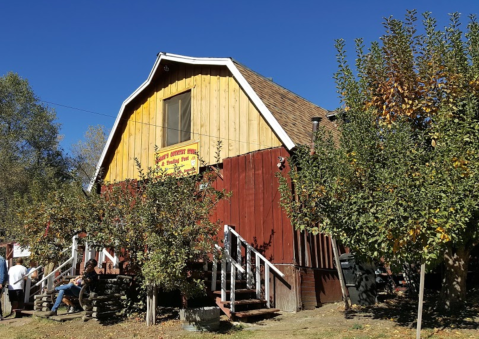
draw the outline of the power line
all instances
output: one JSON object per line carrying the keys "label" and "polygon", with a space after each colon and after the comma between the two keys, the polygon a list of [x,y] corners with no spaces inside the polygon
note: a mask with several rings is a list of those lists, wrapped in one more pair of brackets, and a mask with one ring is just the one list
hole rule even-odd
{"label": "power line", "polygon": [[108,117],[115,118],[117,117],[112,115],[96,112],[92,111],[74,107],[62,104],[51,102],[43,100],[38,100],[41,102],[58,106],[70,109],[84,112],[94,114],[103,116]]}
{"label": "power line", "polygon": [[[196,136],[201,136],[210,137],[222,140],[225,140],[229,142],[235,142],[248,144],[269,147],[277,147],[275,146],[259,143],[255,143],[248,141],[243,141],[205,134],[188,131],[184,130],[176,129],[154,124],[133,120],[121,117],[120,120],[121,121],[129,122],[127,121],[138,123],[144,125],[167,129],[179,132],[187,132],[191,133]],[[108,117],[115,119],[117,117],[109,114],[101,113],[84,109],[62,104],[52,102],[43,100],[38,100],[41,102],[66,108],[79,111],[97,115]]]}

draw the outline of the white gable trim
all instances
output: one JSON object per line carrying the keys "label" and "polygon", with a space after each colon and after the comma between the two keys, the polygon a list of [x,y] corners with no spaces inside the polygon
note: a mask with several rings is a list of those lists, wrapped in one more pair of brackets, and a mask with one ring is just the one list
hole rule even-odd
{"label": "white gable trim", "polygon": [[256,93],[237,68],[231,58],[198,58],[166,53],[159,53],[151,71],[146,81],[140,86],[123,102],[100,158],[93,178],[88,188],[90,192],[97,179],[107,153],[127,105],[148,87],[152,81],[162,60],[168,60],[186,64],[199,65],[226,66],[250,99],[258,109],[261,114],[271,127],[283,144],[290,150],[296,146],[281,126]]}

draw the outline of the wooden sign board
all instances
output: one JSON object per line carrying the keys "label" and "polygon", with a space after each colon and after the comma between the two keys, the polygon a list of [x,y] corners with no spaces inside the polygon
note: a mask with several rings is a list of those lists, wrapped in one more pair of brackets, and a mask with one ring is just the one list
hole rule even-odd
{"label": "wooden sign board", "polygon": [[29,257],[31,253],[28,247],[22,248],[19,244],[15,243],[14,245],[13,252],[13,256],[14,258],[23,257]]}
{"label": "wooden sign board", "polygon": [[167,149],[158,151],[156,155],[156,163],[159,168],[165,170],[167,174],[174,173],[175,169],[175,165],[178,168],[179,172],[186,174],[197,174],[199,171],[199,163],[197,154],[199,150],[199,142],[196,142],[185,145],[181,145],[167,148]]}

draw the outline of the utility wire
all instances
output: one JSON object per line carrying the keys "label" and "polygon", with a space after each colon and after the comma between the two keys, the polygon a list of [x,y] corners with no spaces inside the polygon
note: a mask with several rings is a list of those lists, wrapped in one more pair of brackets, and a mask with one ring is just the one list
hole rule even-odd
{"label": "utility wire", "polygon": [[[216,136],[188,131],[184,130],[176,129],[154,124],[132,120],[123,117],[119,119],[122,121],[129,122],[127,121],[138,123],[144,125],[156,127],[161,128],[167,128],[165,129],[181,132],[187,132],[191,133],[195,136],[201,136],[210,137],[214,138],[228,141],[255,145],[262,146],[270,147],[271,148],[276,146],[269,145],[265,144],[255,143],[247,141],[243,141]],[[116,119],[116,116],[111,115],[88,110],[66,105],[52,102],[43,100],[38,100],[41,102],[66,108],[79,111],[97,115],[108,117]]]}

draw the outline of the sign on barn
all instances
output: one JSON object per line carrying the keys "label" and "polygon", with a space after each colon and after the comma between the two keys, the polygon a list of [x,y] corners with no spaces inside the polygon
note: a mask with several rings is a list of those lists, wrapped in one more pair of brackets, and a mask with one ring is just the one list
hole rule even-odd
{"label": "sign on barn", "polygon": [[165,170],[167,174],[174,173],[176,166],[180,173],[189,174],[197,174],[199,169],[198,153],[199,149],[199,142],[195,142],[186,145],[182,145],[158,151],[156,155],[156,162],[159,169]]}

